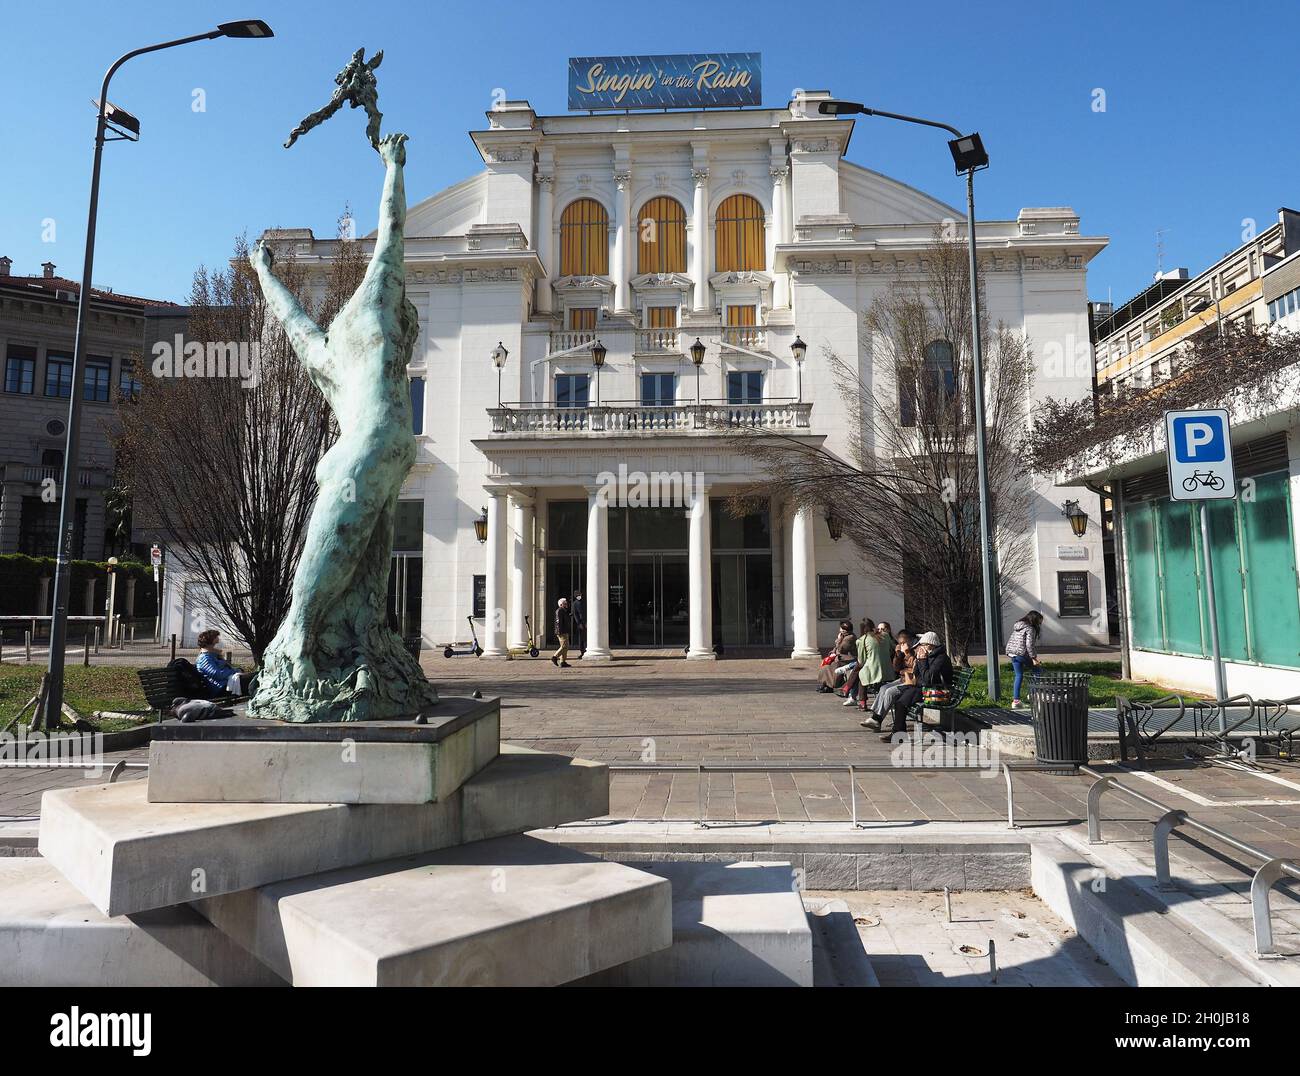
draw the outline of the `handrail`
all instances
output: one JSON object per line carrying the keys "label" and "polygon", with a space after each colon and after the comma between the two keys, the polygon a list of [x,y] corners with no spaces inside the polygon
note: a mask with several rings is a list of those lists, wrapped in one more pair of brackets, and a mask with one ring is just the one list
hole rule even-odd
{"label": "handrail", "polygon": [[[15,768],[86,769],[103,769],[105,764],[101,761],[74,762],[58,761],[0,760],[0,768]],[[149,769],[148,763],[120,760],[112,767],[107,783],[115,783],[121,773],[128,769]]]}
{"label": "handrail", "polygon": [[1190,816],[1185,810],[1174,809],[1128,786],[1117,783],[1119,775],[1104,775],[1083,764],[1078,772],[1096,779],[1089,789],[1087,799],[1089,845],[1102,843],[1100,803],[1102,794],[1109,789],[1121,792],[1159,812],[1160,816],[1154,824],[1153,846],[1157,887],[1163,890],[1171,888],[1168,846],[1169,835],[1181,826],[1195,830],[1250,857],[1262,861],[1262,865],[1252,878],[1251,898],[1257,956],[1262,957],[1277,955],[1272,929],[1270,896],[1273,885],[1285,876],[1300,881],[1300,866],[1292,859],[1274,856],[1215,827]]}

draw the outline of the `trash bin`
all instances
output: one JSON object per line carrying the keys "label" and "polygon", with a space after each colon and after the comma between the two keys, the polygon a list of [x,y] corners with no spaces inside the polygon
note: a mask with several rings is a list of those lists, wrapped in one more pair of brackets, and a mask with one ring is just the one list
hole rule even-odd
{"label": "trash bin", "polygon": [[1033,678],[1028,686],[1034,728],[1037,760],[1044,763],[1062,763],[1071,766],[1087,762],[1087,725],[1090,676],[1084,673],[1043,673]]}

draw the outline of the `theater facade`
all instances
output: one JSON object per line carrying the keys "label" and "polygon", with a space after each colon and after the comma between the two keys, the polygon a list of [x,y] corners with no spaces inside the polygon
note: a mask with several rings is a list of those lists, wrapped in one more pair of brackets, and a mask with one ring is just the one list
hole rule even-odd
{"label": "theater facade", "polygon": [[[753,646],[809,656],[831,641],[840,617],[906,621],[900,568],[868,560],[821,518],[770,501],[743,519],[723,510],[727,496],[766,477],[726,428],[740,422],[847,452],[847,412],[825,357],[832,352],[870,374],[871,358],[862,330],[864,312],[892,281],[920,272],[919,253],[945,225],[964,237],[964,212],[845,157],[855,122],[819,115],[820,92],[801,92],[781,107],[723,107],[538,115],[527,101],[501,101],[471,133],[483,170],[409,207],[406,286],[422,330],[409,368],[420,456],[404,490],[395,545],[391,606],[399,630],[433,648],[469,638],[469,616],[488,657],[548,640],[557,598],[584,594],[587,662],[606,660],[620,648],[669,647],[697,659]],[[1079,217],[1068,208],[1025,208],[1014,219],[982,221],[976,229],[990,315],[1027,334],[1036,355],[1071,354],[1089,341],[1085,270],[1106,240],[1080,234]],[[1044,642],[1106,640],[1100,526],[1076,538],[1050,485],[1042,484],[1033,497],[1033,567],[1024,578],[1003,580],[1006,615],[1037,606],[1047,617]],[[1056,365],[1035,393],[1080,397],[1091,391],[1091,356]],[[329,260],[336,245],[305,229],[267,233],[280,251],[309,262]],[[1096,498],[1083,495],[1084,508],[1100,520]]]}

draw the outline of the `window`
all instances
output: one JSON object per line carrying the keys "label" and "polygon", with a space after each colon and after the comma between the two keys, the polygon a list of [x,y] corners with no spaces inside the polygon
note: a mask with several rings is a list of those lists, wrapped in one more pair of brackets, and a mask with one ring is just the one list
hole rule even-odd
{"label": "window", "polygon": [[596,307],[580,307],[568,309],[568,326],[571,331],[595,331],[598,311]]}
{"label": "window", "polygon": [[727,305],[726,310],[726,327],[724,331],[724,342],[744,348],[753,348],[761,346],[762,340],[757,328],[757,308],[753,305]]}
{"label": "window", "polygon": [[673,306],[654,306],[646,308],[646,327],[651,329],[664,328],[677,328],[677,308]]}
{"label": "window", "polygon": [[45,384],[44,394],[48,397],[70,397],[72,381],[72,357],[59,353],[49,352],[46,359]]}
{"label": "window", "polygon": [[6,359],[4,392],[8,393],[32,394],[34,390],[35,349],[10,345]]}
{"label": "window", "polygon": [[684,207],[673,198],[662,196],[650,199],[641,209],[638,220],[638,273],[686,273],[686,240],[685,233],[686,217]]}
{"label": "window", "polygon": [[138,399],[142,388],[142,383],[137,374],[134,361],[128,359],[121,362],[119,370],[119,395],[123,398],[133,400]]}
{"label": "window", "polygon": [[420,553],[423,547],[424,525],[424,500],[399,500],[395,513],[393,547],[394,552]]}
{"label": "window", "polygon": [[606,275],[608,271],[608,213],[596,200],[583,198],[571,203],[562,212],[560,225],[561,275]]}
{"label": "window", "polygon": [[42,469],[51,468],[61,469],[63,467],[64,457],[63,451],[59,449],[50,448],[42,450],[41,461],[41,465]]}
{"label": "window", "polygon": [[424,404],[425,394],[425,379],[420,377],[412,377],[409,382],[410,396],[412,412],[412,432],[417,436],[423,433]]}
{"label": "window", "polygon": [[555,379],[555,405],[560,408],[584,408],[588,406],[590,382],[590,374],[556,374]]}
{"label": "window", "polygon": [[715,272],[765,270],[765,218],[761,205],[752,196],[737,194],[724,200],[718,210],[715,221],[716,231]]}
{"label": "window", "polygon": [[757,404],[762,402],[762,371],[751,370],[747,371],[730,371],[727,375],[727,404]]}
{"label": "window", "polygon": [[98,357],[88,356],[83,374],[83,399],[93,402],[107,402],[109,398],[109,390],[111,375],[111,359]]}
{"label": "window", "polygon": [[674,405],[676,394],[676,375],[672,373],[643,373],[641,377],[641,405],[649,407],[665,407]]}

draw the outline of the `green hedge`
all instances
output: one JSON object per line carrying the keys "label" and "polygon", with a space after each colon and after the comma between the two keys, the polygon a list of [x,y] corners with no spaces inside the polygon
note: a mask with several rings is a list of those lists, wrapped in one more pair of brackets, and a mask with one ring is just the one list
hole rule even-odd
{"label": "green hedge", "polygon": [[[56,562],[54,558],[34,557],[22,554],[0,555],[0,615],[43,615],[49,613],[49,608],[39,608],[42,575],[50,579],[47,603],[51,602]],[[71,565],[72,584],[69,596],[69,616],[102,615],[107,598],[108,564],[75,559]],[[126,613],[126,578],[136,578],[133,617],[151,618],[156,615],[155,589],[151,566],[139,562],[121,561],[117,566],[116,613]],[[94,605],[90,610],[86,608],[86,582],[95,579]]]}

